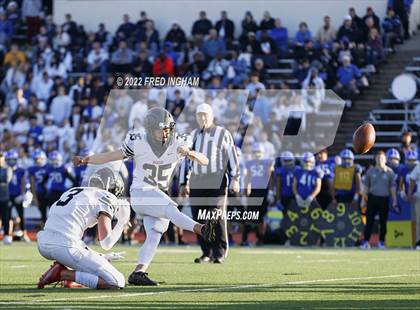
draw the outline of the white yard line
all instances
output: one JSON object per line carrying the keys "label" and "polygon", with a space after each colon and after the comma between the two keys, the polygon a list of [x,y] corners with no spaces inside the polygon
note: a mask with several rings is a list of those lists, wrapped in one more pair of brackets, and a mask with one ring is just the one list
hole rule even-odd
{"label": "white yard line", "polygon": [[114,298],[120,298],[141,296],[164,295],[162,294],[180,293],[203,292],[213,292],[223,291],[227,289],[231,289],[235,290],[266,287],[272,287],[280,285],[296,285],[316,283],[322,283],[346,281],[381,279],[395,278],[410,277],[420,277],[420,274],[400,274],[396,275],[373,276],[365,277],[357,277],[339,278],[321,279],[313,280],[295,281],[271,284],[253,284],[249,285],[227,286],[212,287],[206,288],[171,290],[166,290],[150,292],[128,293],[105,295],[86,296],[73,298],[65,298],[45,299],[22,301],[0,302],[0,305],[32,304],[38,303],[68,301],[101,299]]}

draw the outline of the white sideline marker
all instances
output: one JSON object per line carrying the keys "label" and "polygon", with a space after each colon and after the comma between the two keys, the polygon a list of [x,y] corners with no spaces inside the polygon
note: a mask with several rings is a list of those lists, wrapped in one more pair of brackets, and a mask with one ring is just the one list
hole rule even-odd
{"label": "white sideline marker", "polygon": [[112,298],[119,298],[141,296],[146,296],[167,294],[176,293],[203,292],[216,291],[222,291],[226,289],[244,289],[264,287],[271,287],[279,285],[297,285],[315,283],[347,281],[360,280],[385,279],[390,278],[415,277],[420,277],[420,274],[402,274],[398,275],[373,276],[365,277],[354,277],[342,278],[320,279],[315,280],[293,281],[281,283],[269,284],[257,284],[233,286],[224,286],[195,289],[190,289],[172,290],[148,292],[134,293],[127,293],[119,295],[116,294],[112,295],[87,296],[74,298],[66,298],[48,299],[25,301],[0,302],[0,305],[6,305],[27,304],[49,302],[71,301]]}

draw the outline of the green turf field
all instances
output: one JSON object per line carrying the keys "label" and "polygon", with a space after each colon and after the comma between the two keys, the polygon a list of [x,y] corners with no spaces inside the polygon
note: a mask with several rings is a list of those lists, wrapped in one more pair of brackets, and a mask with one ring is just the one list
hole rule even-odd
{"label": "green turf field", "polygon": [[[150,270],[150,274],[153,279],[166,282],[160,286],[151,288],[128,287],[119,291],[97,291],[86,289],[67,289],[50,287],[43,290],[36,289],[35,285],[39,276],[49,267],[50,263],[39,256],[35,244],[29,245],[15,243],[12,247],[0,245],[0,309],[140,309],[149,308],[172,309],[204,308],[241,309],[375,309],[420,309],[420,251],[400,250],[337,250],[282,248],[232,248],[226,263],[222,265],[198,265],[191,262],[199,254],[198,247],[161,247]],[[113,248],[117,251],[126,251],[126,260],[114,263],[127,277],[135,264],[138,246]]]}

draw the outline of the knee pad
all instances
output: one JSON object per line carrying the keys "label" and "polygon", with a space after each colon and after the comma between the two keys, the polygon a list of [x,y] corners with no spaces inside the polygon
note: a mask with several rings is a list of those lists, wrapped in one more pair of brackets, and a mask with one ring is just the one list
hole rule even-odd
{"label": "knee pad", "polygon": [[156,218],[148,216],[145,216],[143,220],[143,225],[144,223],[146,233],[149,234],[151,230],[160,234],[161,234],[165,233],[168,228],[169,224],[169,220],[161,218]]}
{"label": "knee pad", "polygon": [[124,275],[113,267],[109,268],[105,268],[101,267],[98,273],[98,276],[104,280],[108,285],[111,285],[116,287],[123,288],[125,287],[125,279]]}

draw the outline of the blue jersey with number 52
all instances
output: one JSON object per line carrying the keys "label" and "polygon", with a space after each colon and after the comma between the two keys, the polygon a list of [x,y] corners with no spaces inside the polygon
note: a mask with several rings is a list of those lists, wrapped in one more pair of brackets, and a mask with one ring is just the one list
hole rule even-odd
{"label": "blue jersey with number 52", "polygon": [[254,189],[266,189],[271,175],[271,168],[273,164],[273,160],[269,159],[263,159],[259,160],[250,160],[245,163],[246,168],[248,172],[250,178],[251,188]]}

